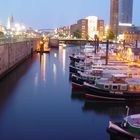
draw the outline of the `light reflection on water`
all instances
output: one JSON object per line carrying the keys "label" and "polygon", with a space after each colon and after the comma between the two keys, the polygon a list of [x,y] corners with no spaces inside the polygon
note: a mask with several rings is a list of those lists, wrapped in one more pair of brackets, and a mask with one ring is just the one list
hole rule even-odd
{"label": "light reflection on water", "polygon": [[46,58],[46,54],[44,52],[44,54],[40,56],[41,61],[40,59],[41,63],[41,77],[43,81],[46,81],[46,72],[47,74],[46,67],[46,62],[47,64]]}
{"label": "light reflection on water", "polygon": [[59,55],[60,53],[59,58],[60,62],[62,65],[63,75],[65,75],[66,69],[66,49],[60,46],[59,49]]}
{"label": "light reflection on water", "polygon": [[54,81],[56,84],[57,72],[57,67],[55,63],[53,63],[53,69]]}

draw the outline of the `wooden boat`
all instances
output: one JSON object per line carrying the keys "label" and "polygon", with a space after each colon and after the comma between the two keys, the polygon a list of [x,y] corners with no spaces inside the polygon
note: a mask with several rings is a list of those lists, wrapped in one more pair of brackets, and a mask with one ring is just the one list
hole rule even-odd
{"label": "wooden boat", "polygon": [[93,70],[82,72],[80,71],[79,70],[77,74],[72,74],[71,78],[72,82],[72,88],[77,89],[83,89],[84,82],[85,82],[89,83],[94,84],[96,79],[100,79],[102,75],[103,71],[102,69],[93,69]]}
{"label": "wooden boat", "polygon": [[90,84],[85,82],[84,85],[84,89],[86,94],[86,98],[90,100],[96,100],[94,99],[103,100],[126,101],[133,101],[140,100],[140,80],[136,78],[128,78],[128,76],[123,74],[112,74],[112,77],[110,78],[102,78],[98,80],[95,81],[95,84]]}
{"label": "wooden boat", "polygon": [[124,121],[117,123],[119,122],[115,123],[110,121],[109,124],[109,125],[108,129],[107,129],[109,133],[117,133],[117,134],[127,138],[130,139],[136,140],[140,140],[140,114],[135,114],[137,115],[132,115],[128,116],[128,115],[122,120]]}

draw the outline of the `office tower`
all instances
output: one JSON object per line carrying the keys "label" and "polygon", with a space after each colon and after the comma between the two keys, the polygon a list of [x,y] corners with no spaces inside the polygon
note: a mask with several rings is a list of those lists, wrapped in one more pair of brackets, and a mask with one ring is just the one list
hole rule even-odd
{"label": "office tower", "polygon": [[111,29],[117,37],[119,31],[119,27],[123,28],[122,27],[124,26],[127,27],[125,26],[130,26],[131,28],[132,24],[132,20],[133,6],[133,0],[111,0],[110,3],[110,25]]}
{"label": "office tower", "polygon": [[132,20],[133,6],[133,0],[119,0],[119,26],[132,26]]}
{"label": "office tower", "polygon": [[114,34],[117,36],[118,32],[118,28],[119,16],[119,0],[111,0],[110,3],[110,27]]}
{"label": "office tower", "polygon": [[97,25],[98,36],[100,40],[102,40],[104,35],[104,20],[100,20],[102,19],[98,20]]}
{"label": "office tower", "polygon": [[88,38],[90,39],[94,39],[95,35],[98,35],[97,28],[97,24],[98,18],[95,16],[89,16],[85,18],[88,20]]}

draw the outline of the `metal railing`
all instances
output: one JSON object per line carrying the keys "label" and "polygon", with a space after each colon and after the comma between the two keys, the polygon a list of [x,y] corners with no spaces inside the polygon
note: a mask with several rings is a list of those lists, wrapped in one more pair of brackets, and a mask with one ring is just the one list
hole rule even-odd
{"label": "metal railing", "polygon": [[18,42],[29,41],[37,38],[33,38],[21,37],[15,37],[13,38],[0,38],[0,45],[10,43],[14,43]]}

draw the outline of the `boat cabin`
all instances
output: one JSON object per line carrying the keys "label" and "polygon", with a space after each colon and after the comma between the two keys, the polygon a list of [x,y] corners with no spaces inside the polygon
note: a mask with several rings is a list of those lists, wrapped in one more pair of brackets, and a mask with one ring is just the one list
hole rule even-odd
{"label": "boat cabin", "polygon": [[102,89],[104,90],[111,91],[109,92],[114,91],[112,92],[116,91],[114,92],[126,91],[128,89],[128,85],[126,81],[127,75],[121,74],[112,74],[111,80],[110,78],[108,79],[105,78],[105,79],[102,78],[96,81],[96,85],[97,87]]}
{"label": "boat cabin", "polygon": [[126,81],[127,75],[123,74],[112,74],[112,78],[110,79],[114,82],[112,83],[124,83],[122,84],[126,83]]}
{"label": "boat cabin", "polygon": [[103,73],[103,69],[93,69],[91,73],[93,75],[97,76],[101,76]]}

